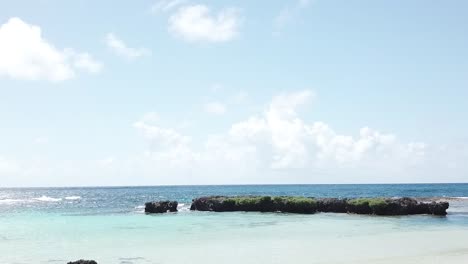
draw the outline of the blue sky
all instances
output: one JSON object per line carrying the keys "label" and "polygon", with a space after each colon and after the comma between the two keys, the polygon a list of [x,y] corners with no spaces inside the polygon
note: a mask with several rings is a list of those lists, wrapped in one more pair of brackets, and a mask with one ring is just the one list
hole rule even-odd
{"label": "blue sky", "polygon": [[158,184],[307,183],[418,182],[468,182],[468,125],[466,121],[468,90],[468,22],[466,1],[306,1],[203,1],[181,0],[147,1],[74,1],[43,0],[5,2],[0,4],[0,173],[4,186],[135,185]]}

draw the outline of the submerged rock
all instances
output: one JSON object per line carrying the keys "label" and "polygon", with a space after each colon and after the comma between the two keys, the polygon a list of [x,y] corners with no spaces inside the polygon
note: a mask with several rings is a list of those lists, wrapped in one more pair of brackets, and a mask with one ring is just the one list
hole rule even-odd
{"label": "submerged rock", "polygon": [[153,201],[153,202],[149,202],[145,203],[145,212],[148,213],[160,213],[173,212],[177,212],[178,201]]}
{"label": "submerged rock", "polygon": [[74,262],[69,262],[66,264],[97,264],[97,262],[93,260],[85,260],[81,259],[82,260],[72,261]]}
{"label": "submerged rock", "polygon": [[190,210],[223,212],[234,211],[280,212],[309,214],[317,212],[349,213],[362,214],[385,215],[409,215],[418,214],[447,215],[446,211],[449,206],[448,202],[432,201],[418,201],[412,198],[360,198],[350,199],[328,198],[287,197],[253,196],[235,197],[217,196],[194,198]]}

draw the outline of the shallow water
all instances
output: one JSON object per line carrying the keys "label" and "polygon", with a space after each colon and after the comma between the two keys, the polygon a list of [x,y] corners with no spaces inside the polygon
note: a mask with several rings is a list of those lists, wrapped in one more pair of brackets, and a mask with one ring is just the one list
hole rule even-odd
{"label": "shallow water", "polygon": [[[226,186],[107,188],[19,189],[0,189],[0,263],[10,264],[29,263],[65,263],[70,260],[82,258],[96,259],[100,263],[134,264],[147,263],[402,263],[468,263],[468,200],[463,198],[450,200],[451,205],[448,217],[418,216],[384,217],[318,213],[313,215],[304,215],[273,213],[227,213],[191,212],[186,209],[193,197],[211,194],[231,195],[240,194],[299,195],[322,197],[390,196],[447,197],[468,197],[468,185],[464,184],[449,185],[331,185],[259,186]],[[174,199],[183,203],[181,212],[161,215],[146,215],[142,213],[143,202],[156,199]]]}

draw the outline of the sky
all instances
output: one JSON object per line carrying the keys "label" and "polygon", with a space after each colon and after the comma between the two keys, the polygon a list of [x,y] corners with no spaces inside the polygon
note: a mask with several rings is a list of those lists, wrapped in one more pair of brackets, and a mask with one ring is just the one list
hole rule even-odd
{"label": "sky", "polygon": [[30,1],[18,0],[0,2],[0,187],[228,184],[379,183],[468,182],[468,28],[468,1],[396,0],[392,1],[348,0],[199,1],[195,0],[79,1],[44,0]]}

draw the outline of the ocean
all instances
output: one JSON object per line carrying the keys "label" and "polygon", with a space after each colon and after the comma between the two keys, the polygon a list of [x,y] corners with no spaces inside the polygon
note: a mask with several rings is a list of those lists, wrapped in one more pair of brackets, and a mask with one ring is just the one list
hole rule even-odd
{"label": "ocean", "polygon": [[[69,188],[0,188],[0,264],[64,263],[82,258],[95,260],[100,264],[120,264],[237,263],[442,263],[468,263],[468,184],[371,184],[367,185],[272,185],[105,187]],[[291,195],[317,197],[403,197],[443,197],[449,200],[450,206],[447,217],[439,217],[423,215],[390,217],[323,213],[308,215],[273,213],[232,212],[226,213],[192,212],[188,209],[193,198],[208,195]],[[152,200],[178,200],[179,212],[160,215],[144,215],[144,203]]]}

